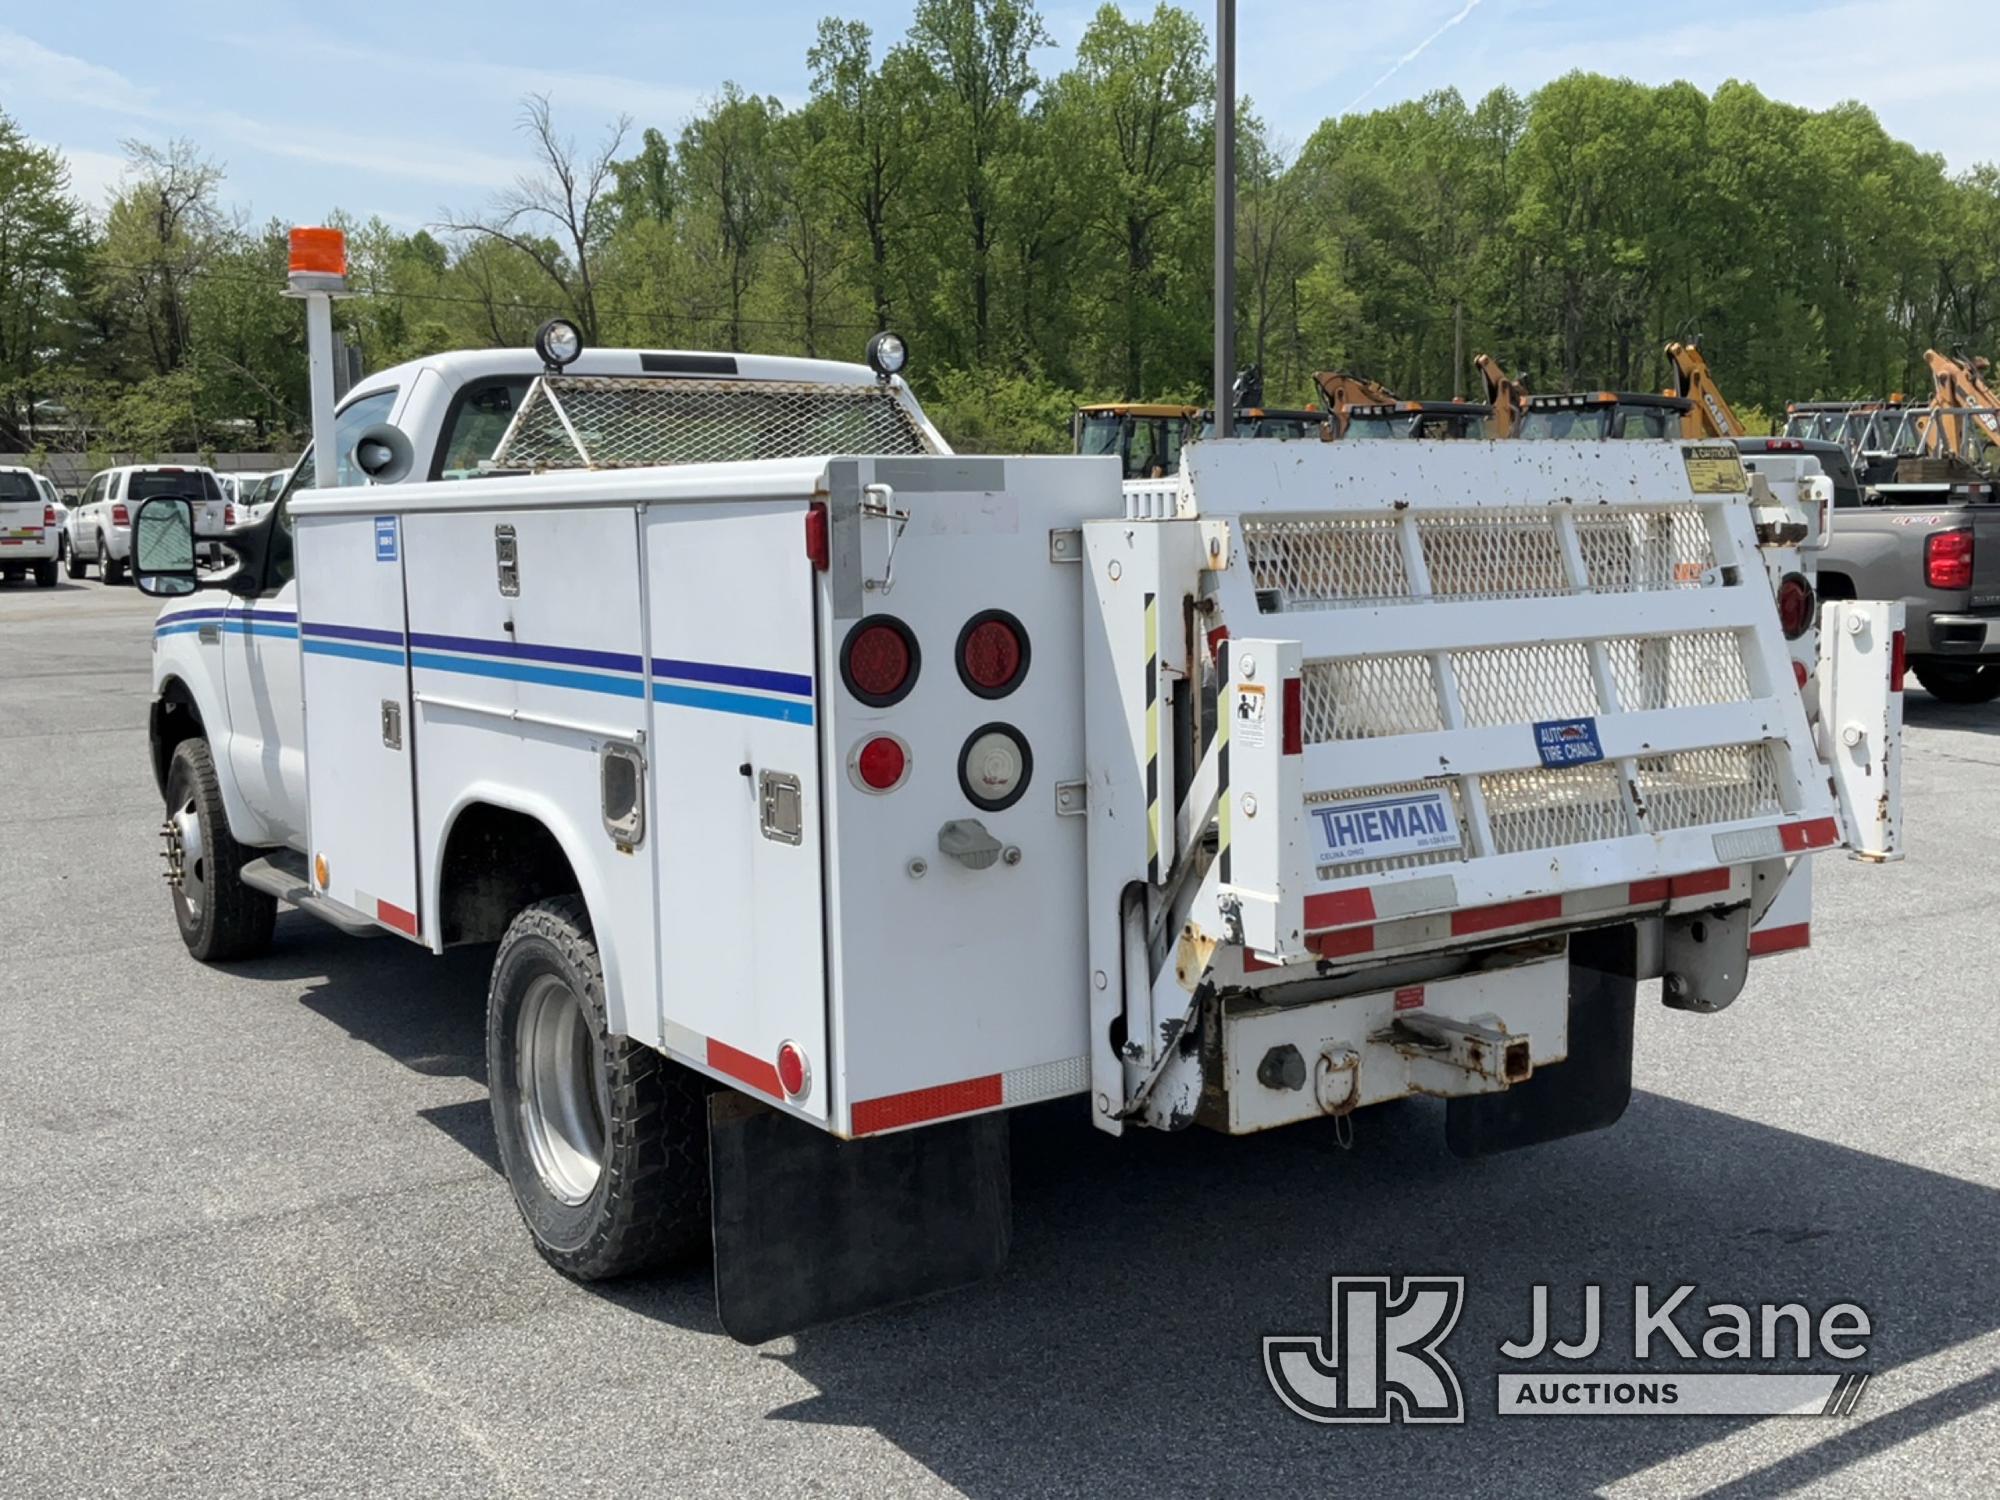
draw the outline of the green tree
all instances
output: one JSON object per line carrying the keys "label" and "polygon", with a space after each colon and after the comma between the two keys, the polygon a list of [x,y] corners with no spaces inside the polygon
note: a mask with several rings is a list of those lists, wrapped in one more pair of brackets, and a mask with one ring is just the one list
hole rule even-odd
{"label": "green tree", "polygon": [[71,194],[68,167],[57,152],[31,144],[12,119],[0,112],[0,429],[9,443],[31,442],[41,374],[69,336],[76,290],[83,276],[89,238],[81,212]]}

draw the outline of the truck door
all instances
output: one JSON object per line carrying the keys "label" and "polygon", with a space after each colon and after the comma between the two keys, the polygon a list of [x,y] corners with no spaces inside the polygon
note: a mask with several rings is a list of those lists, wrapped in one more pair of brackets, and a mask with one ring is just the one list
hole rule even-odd
{"label": "truck door", "polygon": [[400,517],[386,514],[299,516],[294,531],[297,565],[308,823],[307,848],[316,884],[327,897],[411,938],[426,937],[418,894],[414,827],[413,750]]}
{"label": "truck door", "polygon": [[[660,826],[657,842],[666,1043],[750,1090],[825,1120],[829,1109],[824,946],[821,791],[816,719],[814,573],[804,545],[804,505],[659,505],[642,515],[654,732],[650,769]],[[794,1091],[780,1081],[779,1055],[788,1043],[805,1066]]]}

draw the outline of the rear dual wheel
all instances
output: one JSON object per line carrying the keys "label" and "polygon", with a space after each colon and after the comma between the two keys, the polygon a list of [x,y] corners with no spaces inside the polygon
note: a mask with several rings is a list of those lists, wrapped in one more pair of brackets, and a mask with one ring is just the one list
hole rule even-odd
{"label": "rear dual wheel", "polygon": [[581,1280],[594,1280],[693,1263],[708,1247],[706,1081],[643,1044],[609,1033],[602,964],[582,899],[572,896],[536,903],[515,917],[497,952],[489,994],[488,1069],[496,1137],[506,1176],[539,1253],[557,1269]]}

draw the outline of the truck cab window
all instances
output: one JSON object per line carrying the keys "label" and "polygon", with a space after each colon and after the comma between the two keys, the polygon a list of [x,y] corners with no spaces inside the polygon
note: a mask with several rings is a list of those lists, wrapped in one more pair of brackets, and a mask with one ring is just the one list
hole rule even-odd
{"label": "truck cab window", "polygon": [[455,396],[428,475],[432,479],[458,480],[481,477],[480,463],[493,455],[532,383],[532,376],[514,376],[469,383]]}

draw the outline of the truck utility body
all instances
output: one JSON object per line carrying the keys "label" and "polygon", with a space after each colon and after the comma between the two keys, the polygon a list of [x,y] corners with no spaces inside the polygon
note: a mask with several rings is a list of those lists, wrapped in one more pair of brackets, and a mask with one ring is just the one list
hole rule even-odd
{"label": "truck utility body", "polygon": [[[542,1253],[576,1275],[637,1267],[619,1163],[636,1130],[703,1130],[724,1326],[750,1338],[992,1271],[1005,1251],[1004,1139],[987,1127],[1008,1106],[1081,1093],[1098,1128],[1259,1130],[1421,1092],[1448,1098],[1453,1146],[1478,1153],[1611,1123],[1627,1096],[1636,980],[1664,975],[1668,1003],[1698,1011],[1730,1004],[1801,857],[1843,845],[1874,860],[1898,857],[1898,605],[1836,605],[1820,644],[1816,726],[1775,604],[1767,548],[1796,546],[1808,527],[1708,445],[1196,442],[1172,478],[1123,485],[1117,460],[952,455],[897,381],[794,361],[787,376],[540,377],[518,398],[477,479],[291,490],[245,554],[267,570],[282,527],[296,548],[296,581],[238,580],[230,603],[170,602],[156,629],[156,757],[169,793],[169,869],[228,870],[344,923],[384,928],[431,949],[497,938],[492,1076],[503,1159]],[[417,470],[436,433],[369,430],[342,441]],[[838,1248],[884,1213],[910,1235],[898,1268]],[[659,1108],[621,1114],[635,1058],[669,1059]],[[214,746],[217,814],[174,778],[193,744]],[[777,1180],[818,1185],[804,1226],[768,1209]],[[682,1194],[645,1222],[678,1244],[701,1208]],[[541,1112],[575,1068],[597,1111]],[[287,670],[305,707],[298,725],[268,707]],[[671,1079],[707,1080],[706,1127]],[[619,468],[659,452],[740,460]],[[784,1275],[755,1275],[783,1240]]]}

